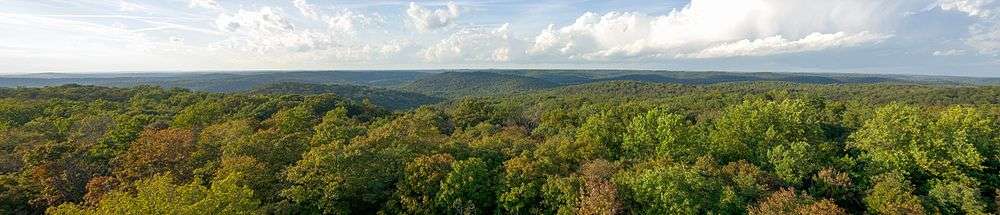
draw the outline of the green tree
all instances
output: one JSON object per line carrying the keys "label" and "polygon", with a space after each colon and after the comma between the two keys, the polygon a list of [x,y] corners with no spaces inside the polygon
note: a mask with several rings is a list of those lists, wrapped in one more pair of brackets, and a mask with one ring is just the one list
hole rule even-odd
{"label": "green tree", "polygon": [[206,99],[187,107],[175,116],[172,124],[174,127],[185,128],[195,128],[205,126],[215,122],[226,115],[225,114],[224,106],[217,101]]}
{"label": "green tree", "polygon": [[502,189],[499,198],[500,209],[508,213],[541,213],[543,209],[542,203],[543,199],[542,187],[546,182],[547,176],[554,174],[559,172],[558,167],[552,159],[544,157],[531,157],[527,155],[523,155],[504,162],[503,167]]}
{"label": "green tree", "polygon": [[986,167],[982,166],[991,152],[995,153],[1000,142],[996,137],[1000,137],[996,125],[995,118],[987,116],[975,108],[955,106],[940,112],[936,120],[929,122],[926,141],[918,150],[912,150],[914,159],[918,166],[933,175],[955,179],[961,175],[971,173],[976,175]]}
{"label": "green tree", "polygon": [[329,144],[313,147],[294,164],[287,169],[285,176],[292,186],[282,191],[282,195],[289,199],[306,212],[336,213],[337,214],[367,211],[379,211],[395,192],[396,184],[401,181],[405,173],[403,169],[408,162],[422,155],[437,153],[445,138],[440,132],[438,125],[439,113],[431,109],[419,109],[414,112],[403,115],[372,130],[349,145]]}
{"label": "green tree", "polygon": [[302,132],[310,132],[315,122],[314,116],[308,108],[309,107],[299,106],[294,108],[284,109],[274,114],[268,122],[282,134],[290,134]]}
{"label": "green tree", "polygon": [[402,174],[398,167],[404,166],[407,154],[400,154],[399,148],[386,149],[358,148],[353,147],[340,148],[333,144],[315,147],[305,154],[302,160],[298,161],[294,166],[289,167],[286,173],[286,179],[293,185],[282,191],[282,195],[291,200],[308,213],[320,213],[341,214],[365,211],[376,211],[381,207],[383,202],[390,198],[395,184],[401,178]]}
{"label": "green tree", "polygon": [[258,206],[259,202],[253,197],[253,190],[239,186],[234,182],[241,176],[237,175],[231,175],[212,182],[211,187],[204,187],[195,182],[183,185],[176,185],[169,175],[160,175],[152,178],[137,181],[134,194],[125,190],[116,191],[108,194],[94,207],[90,208],[69,203],[48,209],[47,213],[52,214],[255,214],[260,213]]}
{"label": "green tree", "polygon": [[633,170],[617,176],[615,180],[625,190],[627,198],[630,202],[626,205],[636,213],[649,214],[691,214],[710,213],[714,211],[724,211],[731,207],[735,205],[724,205],[722,187],[716,179],[703,175],[701,170],[681,164],[667,164],[647,163],[648,166],[637,167]]}
{"label": "green tree", "polygon": [[881,214],[924,214],[923,201],[917,196],[912,193],[914,189],[911,183],[905,179],[903,175],[899,173],[888,173],[875,177],[874,184],[864,200],[869,212]]}
{"label": "green tree", "polygon": [[436,197],[436,205],[443,207],[448,209],[449,213],[464,214],[476,214],[485,213],[491,211],[495,208],[496,198],[495,185],[496,187],[496,179],[493,173],[483,161],[477,158],[472,158],[456,162],[452,166],[452,170],[444,179],[441,183],[439,192]]}
{"label": "green tree", "polygon": [[115,126],[106,132],[97,145],[90,152],[91,156],[96,158],[109,160],[118,155],[126,151],[130,144],[138,138],[146,126],[154,121],[154,116],[148,115],[137,115],[133,116],[125,115],[120,115],[115,117]]}
{"label": "green tree", "polygon": [[576,176],[558,177],[554,176],[550,176],[542,186],[542,214],[577,214],[576,210],[578,207],[577,205],[580,198],[580,191],[582,187],[583,181],[580,177]]}
{"label": "green tree", "polygon": [[118,157],[118,164],[115,170],[115,175],[124,181],[128,182],[148,177],[160,173],[170,172],[181,181],[189,181],[194,178],[193,171],[207,161],[192,156],[199,150],[194,140],[194,135],[190,130],[178,129],[167,129],[165,130],[149,130],[143,133],[129,148],[122,156]]}
{"label": "green tree", "polygon": [[477,125],[481,123],[485,123],[497,125],[504,123],[509,114],[507,110],[506,112],[499,104],[486,100],[471,98],[465,98],[456,102],[456,103],[453,107],[449,109],[448,113],[454,122],[456,127],[461,128],[465,128]]}
{"label": "green tree", "polygon": [[588,147],[585,148],[601,149],[599,157],[607,159],[612,159],[616,156],[622,153],[623,135],[625,132],[625,123],[615,117],[610,112],[607,111],[589,116],[577,131],[576,137],[575,141]]}
{"label": "green tree", "polygon": [[792,185],[800,185],[821,168],[823,156],[817,146],[802,142],[795,142],[788,145],[777,145],[768,151],[768,162],[773,166],[775,174],[784,181]]}
{"label": "green tree", "polygon": [[40,193],[37,186],[33,186],[29,178],[19,176],[15,174],[5,174],[0,176],[0,213],[5,214],[38,214],[46,209],[43,207],[38,207],[38,204],[31,204],[31,200]]}
{"label": "green tree", "polygon": [[715,155],[720,156],[723,161],[730,162],[744,159],[766,171],[772,171],[787,184],[800,185],[823,166],[835,159],[837,148],[825,138],[821,116],[816,107],[802,100],[765,101],[761,100],[749,100],[737,105],[728,107],[715,123],[709,138]]}
{"label": "green tree", "polygon": [[927,195],[929,201],[934,207],[935,211],[945,214],[987,214],[985,201],[984,203],[980,195],[980,191],[973,181],[968,179],[960,181],[948,181],[935,179],[930,182],[930,188]]}
{"label": "green tree", "polygon": [[754,164],[770,169],[767,156],[769,150],[778,145],[788,146],[797,142],[816,144],[824,141],[820,124],[816,110],[805,102],[800,100],[784,100],[779,102],[756,100],[749,100],[737,105],[728,107],[714,124],[714,130],[709,134],[716,154],[725,161],[734,161],[742,159],[746,159]]}
{"label": "green tree", "polygon": [[34,102],[26,102],[10,99],[2,99],[0,102],[0,131],[2,131],[14,127],[20,126],[32,120],[38,112],[32,111],[42,108],[33,106]]}
{"label": "green tree", "polygon": [[347,114],[347,109],[343,107],[339,107],[326,113],[322,120],[323,121],[314,128],[315,132],[310,141],[310,146],[315,146],[333,143],[348,144],[351,139],[365,133],[365,129],[361,123],[351,118]]}
{"label": "green tree", "polygon": [[699,150],[700,139],[697,135],[697,132],[689,125],[684,116],[671,113],[665,109],[659,108],[635,117],[628,125],[626,130],[622,147],[625,154],[632,158],[648,158],[650,154],[655,153],[656,155],[663,156],[675,159],[680,159],[686,156],[695,155]]}
{"label": "green tree", "polygon": [[240,175],[241,177],[232,179],[234,184],[251,189],[257,198],[265,201],[264,203],[265,207],[269,203],[277,202],[280,198],[279,194],[284,185],[279,174],[275,174],[265,163],[259,161],[252,157],[244,156],[238,156],[234,157],[227,157],[223,158],[217,170],[214,174],[213,180],[222,179],[231,175]]}
{"label": "green tree", "polygon": [[862,128],[850,136],[853,141],[851,146],[861,151],[860,158],[868,163],[869,174],[876,174],[884,172],[901,171],[916,173],[917,167],[914,159],[911,155],[911,150],[917,149],[926,131],[926,119],[917,108],[901,104],[894,103],[877,109],[875,115],[863,124]]}
{"label": "green tree", "polygon": [[997,137],[995,130],[995,121],[973,108],[959,107],[952,107],[934,115],[928,114],[916,107],[899,104],[890,104],[878,109],[873,118],[864,123],[861,129],[851,135],[852,147],[860,151],[860,158],[867,163],[866,170],[868,175],[897,171],[917,180],[912,182],[924,186],[927,179],[961,180],[967,177],[983,177],[989,153],[995,153]]}
{"label": "green tree", "polygon": [[440,191],[442,181],[447,177],[452,170],[452,165],[455,161],[451,155],[445,154],[435,154],[433,155],[423,156],[419,157],[408,163],[405,168],[405,177],[397,187],[396,194],[398,196],[402,211],[409,214],[438,214],[448,211],[436,204],[436,197]]}

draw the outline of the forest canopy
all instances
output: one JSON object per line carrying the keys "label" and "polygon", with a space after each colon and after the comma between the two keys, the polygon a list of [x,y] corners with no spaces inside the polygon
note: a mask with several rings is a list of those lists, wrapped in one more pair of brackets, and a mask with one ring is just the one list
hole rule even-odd
{"label": "forest canopy", "polygon": [[[0,88],[0,214],[678,214],[1000,214],[1000,87],[887,84],[801,84],[758,82],[699,85],[664,84],[612,81],[507,95],[461,97],[415,108],[389,110],[370,101],[322,91],[307,93],[214,93],[146,86],[123,88],[71,85],[37,88]],[[380,91],[355,95],[382,95],[394,91]]]}

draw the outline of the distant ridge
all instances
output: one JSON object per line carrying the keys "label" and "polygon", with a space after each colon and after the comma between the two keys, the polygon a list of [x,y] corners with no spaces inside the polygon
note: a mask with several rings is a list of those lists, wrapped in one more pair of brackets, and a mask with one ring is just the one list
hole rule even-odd
{"label": "distant ridge", "polygon": [[150,85],[170,88],[175,87],[211,92],[238,92],[251,90],[258,86],[287,82],[367,86],[401,90],[442,97],[478,96],[523,92],[556,87],[608,81],[635,81],[652,83],[707,84],[738,82],[776,81],[817,84],[894,83],[956,85],[1000,85],[1000,78],[861,74],[839,73],[786,73],[764,72],[718,72],[714,71],[700,72],[645,70],[539,70],[533,69],[513,70],[403,70],[381,71],[263,71],[176,73],[160,72],[145,73],[81,74],[46,73],[13,75],[0,75],[0,87],[38,87],[71,84],[124,87],[143,85]]}
{"label": "distant ridge", "polygon": [[447,97],[477,96],[490,95],[496,95],[530,91],[555,87],[559,86],[559,84],[537,78],[507,74],[488,72],[446,72],[444,73],[436,74],[419,79],[405,85],[400,88],[407,91],[425,93],[423,94]]}
{"label": "distant ridge", "polygon": [[366,99],[379,106],[394,110],[407,109],[440,102],[443,99],[412,92],[407,92],[363,86],[345,85],[335,85],[304,83],[284,82],[281,83],[261,85],[250,91],[253,94],[320,94],[329,93],[359,101]]}
{"label": "distant ridge", "polygon": [[154,75],[114,76],[106,74],[96,75],[92,77],[78,74],[59,75],[55,74],[44,74],[40,76],[22,75],[8,77],[0,76],[0,87],[29,87],[54,86],[68,84],[75,84],[109,86],[126,86],[151,85],[165,87],[178,87],[201,91],[216,92],[234,92],[250,90],[259,85],[287,82],[315,83],[320,84],[343,84],[386,87],[400,85],[430,74],[425,72],[407,71],[270,71],[270,72],[222,73],[158,73]]}

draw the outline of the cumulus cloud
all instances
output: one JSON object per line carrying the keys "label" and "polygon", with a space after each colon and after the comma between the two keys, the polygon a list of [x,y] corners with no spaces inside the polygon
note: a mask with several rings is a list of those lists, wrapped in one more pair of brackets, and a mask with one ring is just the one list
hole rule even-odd
{"label": "cumulus cloud", "polygon": [[573,24],[557,29],[552,24],[535,38],[533,47],[528,52],[534,54],[549,54],[565,56],[573,58],[581,57],[590,58],[595,55],[605,55],[612,52],[636,54],[646,48],[650,38],[652,18],[643,14],[611,12],[602,16],[592,13],[587,13],[576,19]]}
{"label": "cumulus cloud", "polygon": [[993,13],[993,7],[995,9],[994,0],[939,0],[938,5],[942,10],[957,11],[966,13],[970,16],[981,17],[989,17]]}
{"label": "cumulus cloud", "polygon": [[[934,56],[1000,56],[1000,0],[836,0],[836,1],[802,1],[802,0],[692,0],[684,7],[651,13],[620,11],[621,12],[577,13],[571,17],[554,17],[554,15],[524,18],[513,18],[535,5],[520,3],[479,11],[486,16],[469,16],[470,9],[450,1],[447,4],[432,4],[421,1],[397,6],[395,3],[347,3],[327,6],[315,0],[280,0],[237,6],[236,1],[221,2],[221,0],[180,0],[179,5],[202,9],[190,13],[175,10],[162,10],[142,0],[111,0],[104,5],[127,13],[118,15],[37,15],[29,18],[0,13],[0,26],[14,33],[0,42],[9,47],[6,59],[22,59],[39,53],[60,53],[65,59],[80,59],[83,54],[116,62],[122,57],[144,54],[150,59],[190,59],[192,61],[165,62],[168,65],[221,65],[216,63],[223,60],[229,68],[253,67],[280,68],[283,66],[321,68],[332,65],[433,67],[437,65],[576,65],[580,63],[594,63],[595,66],[676,66],[710,64],[701,68],[711,68],[716,62],[739,62],[750,66],[730,66],[735,69],[759,67],[754,59],[713,60],[715,58],[782,55],[784,58],[794,53],[872,46],[877,52],[867,52],[869,49],[843,50],[831,54],[852,55],[846,66],[808,62],[808,59],[785,58],[779,61],[761,60],[761,64],[786,64],[805,68],[885,65],[902,67]],[[865,61],[866,56],[900,54],[876,64]],[[595,10],[608,11],[628,3],[607,3],[608,7],[594,6]],[[547,21],[532,18],[551,18],[558,24],[527,29]],[[23,49],[22,44],[31,44],[48,49]],[[576,7],[561,12],[585,8],[579,5],[589,3],[566,3]],[[219,3],[234,3],[232,8],[224,9]],[[38,61],[39,65],[57,65],[58,63]],[[385,10],[386,5],[396,5],[396,10]],[[514,35],[513,30],[530,30]]]}
{"label": "cumulus cloud", "polygon": [[300,13],[305,17],[315,20],[321,21],[327,24],[328,28],[332,33],[355,34],[359,29],[379,25],[385,23],[384,18],[377,14],[372,14],[370,15],[356,12],[352,10],[343,9],[343,10],[334,11],[332,15],[329,15],[319,12],[313,4],[311,4],[305,0],[292,0],[293,6],[297,8]]}
{"label": "cumulus cloud", "polygon": [[319,19],[320,15],[319,14],[315,8],[315,6],[309,3],[305,0],[292,0],[293,6],[297,8],[303,16],[312,19]]}
{"label": "cumulus cloud", "polygon": [[283,10],[269,7],[262,7],[256,10],[239,10],[234,13],[223,13],[216,18],[215,24],[218,29],[227,34],[228,38],[215,44],[215,48],[262,54],[283,54],[315,58],[312,60],[332,58],[339,60],[348,59],[359,59],[358,55],[362,53],[377,56],[396,54],[402,49],[399,42],[388,44],[384,41],[370,41],[366,38],[359,38],[355,36],[371,26],[379,25],[382,21],[381,17],[376,15],[367,15],[348,10],[341,10],[332,15],[316,14],[323,17],[319,20],[328,25],[326,29],[319,28],[299,27],[292,23],[287,14]]}
{"label": "cumulus cloud", "polygon": [[969,16],[977,19],[976,23],[969,27],[969,36],[964,39],[965,44],[975,49],[981,54],[994,55],[1000,52],[1000,2],[993,0],[939,0],[938,5],[942,10],[951,11],[956,11],[965,13]]}
{"label": "cumulus cloud", "polygon": [[248,31],[253,32],[258,31],[273,32],[290,31],[295,29],[294,25],[286,18],[283,15],[279,14],[277,10],[270,7],[263,7],[256,11],[240,10],[234,14],[221,14],[215,21],[216,26],[219,30],[231,32],[244,31]]}
{"label": "cumulus cloud", "polygon": [[970,32],[971,36],[965,40],[966,44],[976,49],[982,54],[994,55],[1000,52],[1000,20],[993,20],[980,23],[970,27]]}
{"label": "cumulus cloud", "polygon": [[345,9],[337,11],[334,11],[332,15],[329,15],[322,13],[316,9],[316,7],[305,0],[292,0],[293,5],[303,16],[313,20],[324,22],[333,33],[353,34],[357,32],[360,28],[364,28],[379,25],[385,23],[384,18],[377,14],[368,15]]}
{"label": "cumulus cloud", "polygon": [[216,0],[191,0],[189,3],[189,7],[194,8],[217,9],[222,8]]}
{"label": "cumulus cloud", "polygon": [[297,29],[279,10],[268,7],[263,7],[258,10],[240,10],[233,14],[221,14],[215,21],[216,26],[219,30],[230,33],[232,37],[223,42],[223,47],[236,48],[256,52],[267,52],[277,50],[306,51],[320,49],[325,49],[334,44],[333,39],[327,34],[306,29],[302,30]]}
{"label": "cumulus cloud", "polygon": [[519,47],[520,41],[511,37],[510,24],[506,23],[501,26],[493,29],[484,29],[478,28],[461,30],[422,51],[422,55],[425,61],[432,62],[452,62],[456,61],[479,62],[508,62],[512,60],[514,52],[511,50]]}
{"label": "cumulus cloud", "polygon": [[446,8],[433,10],[428,9],[413,2],[411,2],[406,12],[410,20],[419,31],[427,31],[446,27],[453,24],[455,19],[459,17],[461,12],[459,6],[454,2],[448,2]]}
{"label": "cumulus cloud", "polygon": [[639,13],[610,12],[603,15],[587,13],[577,18],[573,24],[559,28],[552,26],[542,31],[535,39],[535,44],[527,51],[532,54],[562,56],[572,59],[606,59],[618,57],[710,57],[759,56],[773,54],[823,50],[829,48],[845,47],[877,41],[888,37],[886,23],[892,23],[892,19],[896,19],[894,12],[904,1],[880,1],[858,0],[826,1],[762,0],[730,1],[726,0],[693,0],[685,8],[660,16],[651,16]]}
{"label": "cumulus cloud", "polygon": [[866,32],[862,32],[855,34],[847,34],[843,32],[828,34],[814,33],[801,39],[792,41],[787,39],[780,35],[760,39],[750,40],[747,39],[735,42],[710,47],[702,50],[695,53],[678,55],[678,57],[687,58],[711,58],[745,56],[762,56],[787,53],[824,50],[825,49],[841,47],[849,47],[883,40],[889,36],[873,34]]}
{"label": "cumulus cloud", "polygon": [[380,16],[376,15],[367,15],[348,10],[344,10],[330,16],[324,16],[324,19],[331,31],[342,33],[352,34],[356,32],[361,28],[364,28],[381,25],[386,21]]}

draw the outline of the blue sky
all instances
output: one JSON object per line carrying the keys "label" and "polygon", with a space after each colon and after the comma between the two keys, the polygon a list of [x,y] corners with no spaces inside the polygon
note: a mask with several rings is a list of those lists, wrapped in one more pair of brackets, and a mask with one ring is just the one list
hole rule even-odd
{"label": "blue sky", "polygon": [[303,69],[441,69],[464,68],[573,68],[879,73],[1000,77],[1000,0],[698,0],[686,1],[620,0],[559,0],[398,1],[282,0],[248,1],[227,0],[0,0],[0,73],[57,72],[172,71]]}

